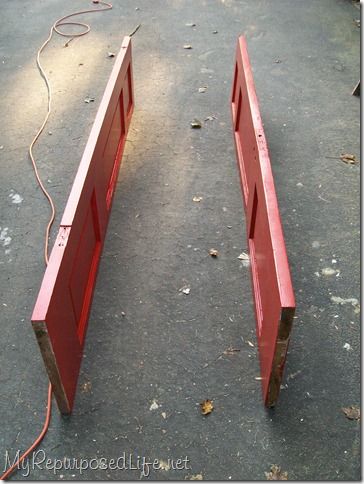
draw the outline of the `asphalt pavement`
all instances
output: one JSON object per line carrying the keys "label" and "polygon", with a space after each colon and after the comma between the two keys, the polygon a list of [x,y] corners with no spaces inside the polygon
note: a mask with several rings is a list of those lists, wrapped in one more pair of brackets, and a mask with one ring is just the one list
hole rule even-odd
{"label": "asphalt pavement", "polygon": [[[343,152],[360,159],[360,99],[350,94],[360,75],[360,30],[355,20],[361,16],[357,6],[348,0],[217,0],[115,1],[112,11],[84,16],[92,31],[64,47],[65,39],[55,36],[42,58],[53,88],[54,102],[50,121],[35,150],[41,174],[58,208],[53,239],[114,60],[107,52],[118,52],[123,37],[142,24],[133,38],[135,109],[125,148],[94,296],[73,416],[61,417],[54,402],[51,425],[37,455],[37,465],[14,474],[13,479],[47,480],[52,479],[264,480],[274,464],[292,480],[360,480],[360,421],[348,419],[341,408],[360,405],[360,317],[355,300],[360,298],[360,163],[348,164],[339,159]],[[0,138],[0,301],[2,332],[0,359],[0,469],[33,441],[43,425],[48,380],[29,319],[44,272],[43,250],[45,225],[50,212],[32,172],[26,149],[45,115],[47,95],[34,58],[55,19],[91,4],[83,0],[14,0],[2,2],[0,26],[1,129]],[[247,248],[241,190],[235,156],[229,103],[237,37],[245,33],[270,154],[297,302],[297,309],[280,400],[274,410],[266,410],[262,403],[250,270],[237,256]],[[113,470],[100,459],[132,459],[135,468],[137,456],[161,463],[160,470],[126,469]],[[46,469],[42,456],[54,462],[66,458],[86,459],[98,469]],[[213,400],[214,412],[203,417],[198,404],[207,398]],[[173,469],[169,458],[186,462],[181,470]],[[202,120],[202,129],[190,129],[193,118]],[[207,251],[216,248],[220,257],[212,258]],[[188,295],[179,290],[185,286],[191,288]],[[87,96],[96,100],[85,104]]]}

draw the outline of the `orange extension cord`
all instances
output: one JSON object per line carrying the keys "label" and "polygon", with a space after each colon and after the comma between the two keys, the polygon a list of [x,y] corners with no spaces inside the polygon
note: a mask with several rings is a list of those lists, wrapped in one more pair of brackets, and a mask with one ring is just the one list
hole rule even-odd
{"label": "orange extension cord", "polygon": [[[51,209],[51,215],[47,225],[45,234],[44,257],[46,265],[48,264],[48,250],[50,230],[54,221],[55,215],[55,207],[52,198],[45,187],[40,177],[35,159],[33,155],[33,148],[44,129],[51,113],[52,92],[49,80],[40,62],[40,55],[50,41],[54,32],[64,37],[70,38],[66,45],[75,37],[80,37],[87,34],[90,30],[90,26],[85,23],[69,21],[65,22],[65,20],[78,15],[112,9],[112,4],[98,0],[93,0],[93,4],[101,4],[105,6],[100,8],[77,11],[71,14],[65,16],[57,20],[52,26],[48,37],[37,52],[37,65],[46,85],[48,93],[48,107],[46,115],[42,124],[32,141],[29,147],[29,156],[31,160],[37,182],[48,201]],[[6,470],[4,474],[0,477],[0,480],[6,480],[15,470],[19,469],[21,463],[40,443],[44,437],[48,429],[51,417],[52,399],[52,386],[49,382],[46,416],[42,431],[32,444],[11,467]],[[73,34],[67,34],[58,29],[65,25],[76,25],[85,29],[79,33]]]}

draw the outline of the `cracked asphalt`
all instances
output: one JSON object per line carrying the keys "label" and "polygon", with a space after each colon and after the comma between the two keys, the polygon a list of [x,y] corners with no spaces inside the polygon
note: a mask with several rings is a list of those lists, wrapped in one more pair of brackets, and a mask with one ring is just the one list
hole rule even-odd
{"label": "cracked asphalt", "polygon": [[[58,208],[53,239],[113,63],[107,52],[118,52],[123,36],[142,24],[133,38],[135,109],[124,154],[94,296],[74,412],[70,418],[61,417],[55,404],[50,428],[40,447],[47,458],[109,459],[132,455],[164,463],[146,477],[140,469],[122,469],[47,470],[43,464],[15,474],[11,479],[116,480],[181,480],[199,477],[208,480],[264,480],[272,465],[279,465],[291,480],[360,480],[360,422],[346,418],[341,407],[360,406],[360,319],[357,305],[336,301],[359,298],[360,266],[360,164],[348,165],[339,159],[341,153],[359,154],[360,100],[350,94],[360,75],[360,31],[354,21],[361,16],[357,6],[348,0],[295,1],[283,0],[166,0],[116,0],[112,11],[84,16],[92,31],[63,48],[65,40],[56,36],[42,57],[55,96],[51,119],[35,150],[41,174]],[[29,320],[44,271],[43,242],[49,208],[36,184],[26,150],[45,114],[47,94],[34,59],[54,20],[74,10],[89,8],[88,1],[14,0],[2,2],[0,38],[0,61],[2,129],[0,135],[0,301],[3,349],[0,354],[0,470],[5,466],[6,452],[12,460],[17,450],[23,450],[35,439],[43,423],[48,379]],[[245,33],[271,159],[297,302],[297,309],[280,401],[274,410],[268,411],[262,406],[251,287],[249,269],[236,257],[247,249],[244,214],[232,132],[229,101],[237,36]],[[214,410],[207,418],[201,415],[199,405],[206,398],[213,400]],[[187,468],[175,471],[166,461],[187,458]],[[189,122],[195,118],[202,120],[202,129],[192,130]],[[210,247],[220,251],[217,260],[208,255]],[[179,290],[186,285],[191,288],[188,296]],[[88,95],[96,99],[92,104],[83,102]],[[239,350],[226,355],[227,348]]]}

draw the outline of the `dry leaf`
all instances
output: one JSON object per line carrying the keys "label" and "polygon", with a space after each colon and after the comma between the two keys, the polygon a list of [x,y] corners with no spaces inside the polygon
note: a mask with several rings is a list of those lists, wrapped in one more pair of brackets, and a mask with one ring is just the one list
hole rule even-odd
{"label": "dry leaf", "polygon": [[191,480],[203,480],[203,476],[200,472],[200,474],[190,475],[192,476],[187,476],[186,479]]}
{"label": "dry leaf", "polygon": [[198,90],[199,93],[205,93],[207,89],[207,86],[202,86],[204,87],[200,87]]}
{"label": "dry leaf", "polygon": [[194,196],[192,200],[195,202],[199,202],[203,200],[203,197],[199,196]]}
{"label": "dry leaf", "polygon": [[288,480],[288,474],[286,471],[282,471],[280,467],[274,464],[271,467],[270,472],[265,472],[266,478],[268,480]]}
{"label": "dry leaf", "polygon": [[200,408],[203,415],[207,415],[211,413],[213,410],[214,409],[212,400],[207,399],[200,403]]}
{"label": "dry leaf", "polygon": [[242,252],[238,257],[238,259],[242,261],[243,268],[244,267],[249,267],[250,265],[250,258],[248,254],[244,252]]}
{"label": "dry leaf", "polygon": [[213,248],[212,247],[209,251],[209,255],[216,258],[216,256],[217,258],[219,254],[217,250]]}
{"label": "dry leaf", "polygon": [[183,47],[183,48],[188,50],[192,49],[192,46],[188,44],[185,44]]}
{"label": "dry leaf", "polygon": [[355,406],[351,406],[346,408],[344,407],[343,406],[342,411],[348,419],[353,420],[360,420],[360,408]]}
{"label": "dry leaf", "polygon": [[179,292],[183,292],[181,293],[188,295],[190,292],[190,287],[186,285],[179,289]]}
{"label": "dry leaf", "polygon": [[321,274],[322,272],[322,275],[326,276],[330,276],[336,274],[337,271],[334,269],[329,267],[327,268],[322,269]]}
{"label": "dry leaf", "polygon": [[225,355],[233,355],[238,352],[240,352],[240,349],[230,347],[226,349],[223,353]]}
{"label": "dry leaf", "polygon": [[336,304],[342,305],[346,304],[350,304],[354,307],[354,311],[357,315],[360,311],[360,305],[358,299],[354,298],[350,298],[344,299],[340,297],[335,296],[331,296],[331,301],[335,303]]}
{"label": "dry leaf", "polygon": [[347,164],[356,164],[357,162],[355,155],[349,154],[342,154],[340,157],[341,160]]}
{"label": "dry leaf", "polygon": [[108,57],[111,58],[115,57],[115,53],[111,52],[108,52]]}
{"label": "dry leaf", "polygon": [[157,400],[153,400],[151,405],[150,406],[149,410],[151,411],[155,410],[159,408],[159,404],[155,401]]}
{"label": "dry leaf", "polygon": [[159,469],[162,470],[166,471],[170,470],[170,466],[168,462],[161,460],[159,460]]}
{"label": "dry leaf", "polygon": [[88,382],[83,383],[81,387],[81,391],[84,393],[87,393],[91,391],[92,385],[90,381],[86,381]]}
{"label": "dry leaf", "polygon": [[196,129],[200,129],[202,126],[201,120],[200,122],[199,120],[195,118],[190,124],[192,128]]}
{"label": "dry leaf", "polygon": [[84,100],[85,103],[90,103],[95,101],[95,99],[91,97],[87,96]]}

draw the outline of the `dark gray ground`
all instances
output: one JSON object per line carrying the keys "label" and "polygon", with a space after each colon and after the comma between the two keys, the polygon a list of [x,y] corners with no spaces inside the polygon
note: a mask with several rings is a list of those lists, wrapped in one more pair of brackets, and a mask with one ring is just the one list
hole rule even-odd
{"label": "dark gray ground", "polygon": [[[113,11],[87,16],[93,31],[63,49],[64,39],[56,37],[43,58],[54,89],[54,109],[49,126],[35,151],[42,175],[57,205],[57,226],[114,60],[106,52],[118,50],[123,36],[141,22],[142,27],[132,40],[136,102],[96,287],[74,413],[70,419],[61,418],[55,405],[49,432],[41,445],[49,458],[116,458],[124,452],[164,460],[188,456],[191,470],[151,472],[150,479],[184,479],[200,473],[206,479],[259,480],[276,463],[293,479],[360,479],[360,426],[344,417],[341,407],[360,404],[359,316],[351,304],[337,305],[329,297],[359,298],[359,168],[332,158],[346,152],[359,156],[359,99],[349,95],[359,76],[359,29],[353,22],[360,11],[348,0],[202,1],[115,1]],[[35,181],[26,148],[44,117],[47,93],[35,65],[35,55],[55,18],[89,6],[88,1],[34,0],[2,1],[0,37],[2,127],[0,137],[1,186],[0,195],[2,239],[0,243],[2,350],[0,356],[0,465],[2,470],[6,451],[24,450],[42,427],[48,380],[29,320],[44,271],[43,238],[49,210]],[[246,247],[243,209],[231,127],[229,100],[237,35],[246,34],[270,152],[298,306],[280,402],[273,412],[262,407],[254,321],[249,270],[236,258]],[[85,471],[80,478],[77,471],[58,471],[56,479],[140,479],[140,471]],[[207,397],[214,400],[215,410],[207,419],[201,415],[197,404]],[[190,129],[190,119],[217,116],[199,131]],[[52,479],[52,471],[35,469],[31,479]],[[337,268],[337,276],[321,276],[322,268]],[[218,357],[230,346],[241,350],[233,355]],[[212,246],[220,251],[217,261],[207,255]],[[187,283],[192,288],[188,297],[178,292]],[[85,96],[95,96],[95,103],[84,104]],[[192,201],[195,194],[204,197],[200,204]],[[207,92],[201,95],[197,88],[207,85]],[[193,50],[183,50],[183,44],[192,44]],[[184,26],[191,21],[198,25],[194,28]],[[158,409],[149,410],[155,399]]]}

